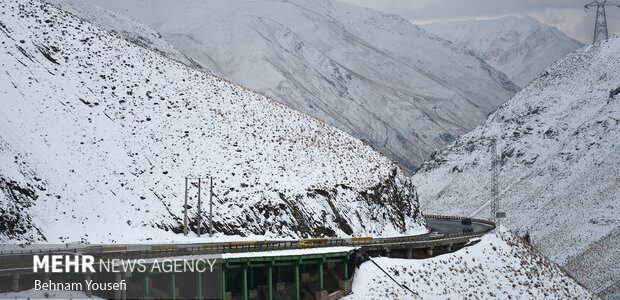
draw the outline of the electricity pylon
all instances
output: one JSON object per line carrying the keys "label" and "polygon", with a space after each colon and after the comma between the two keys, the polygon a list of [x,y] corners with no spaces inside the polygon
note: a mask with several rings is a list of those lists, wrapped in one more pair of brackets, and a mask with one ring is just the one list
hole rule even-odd
{"label": "electricity pylon", "polygon": [[615,6],[620,7],[620,5],[611,2],[607,0],[596,0],[586,5],[585,4],[585,9],[589,9],[596,6],[597,13],[596,18],[595,25],[593,42],[596,43],[608,39],[608,31],[606,13],[605,6]]}

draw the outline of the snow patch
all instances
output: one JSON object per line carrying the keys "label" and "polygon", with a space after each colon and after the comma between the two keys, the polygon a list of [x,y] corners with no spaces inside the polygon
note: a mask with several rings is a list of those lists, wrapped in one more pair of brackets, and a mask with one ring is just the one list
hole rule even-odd
{"label": "snow patch", "polygon": [[538,253],[534,248],[508,232],[504,231],[498,234],[486,234],[477,244],[461,249],[456,252],[422,260],[415,260],[380,258],[373,259],[390,277],[371,262],[364,262],[355,273],[353,284],[353,293],[345,299],[474,299],[592,299],[593,295],[567,275],[557,266]]}

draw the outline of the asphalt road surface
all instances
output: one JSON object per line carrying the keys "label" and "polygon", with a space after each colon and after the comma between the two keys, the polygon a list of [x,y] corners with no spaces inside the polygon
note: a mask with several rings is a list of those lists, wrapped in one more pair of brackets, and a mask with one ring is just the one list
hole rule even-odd
{"label": "asphalt road surface", "polygon": [[445,220],[429,218],[426,218],[427,222],[427,226],[432,234],[434,232],[444,234],[463,233],[463,229],[468,228],[472,228],[476,232],[482,231],[486,229],[492,227],[487,224],[477,223],[472,221],[472,225],[462,225],[460,220]]}

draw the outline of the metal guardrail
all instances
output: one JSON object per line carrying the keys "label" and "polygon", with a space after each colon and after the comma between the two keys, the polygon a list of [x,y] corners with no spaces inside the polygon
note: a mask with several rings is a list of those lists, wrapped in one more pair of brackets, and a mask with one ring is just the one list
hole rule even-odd
{"label": "metal guardrail", "polygon": [[[99,258],[145,259],[149,258],[232,253],[255,252],[315,248],[346,246],[365,248],[387,247],[397,245],[418,248],[429,246],[446,245],[457,243],[471,238],[480,237],[494,229],[496,225],[491,221],[471,218],[472,222],[489,225],[490,226],[481,231],[448,234],[440,236],[432,236],[424,235],[382,238],[361,238],[305,239],[285,241],[278,241],[222,242],[199,244],[178,244],[150,245],[150,249],[132,250],[126,246],[91,246],[68,248],[42,249],[35,249],[15,251],[0,251],[0,270],[4,270],[25,267],[31,267],[31,256],[37,254],[72,253],[93,255]],[[424,217],[442,220],[463,220],[465,217],[429,215]],[[311,243],[311,247],[306,246]]]}

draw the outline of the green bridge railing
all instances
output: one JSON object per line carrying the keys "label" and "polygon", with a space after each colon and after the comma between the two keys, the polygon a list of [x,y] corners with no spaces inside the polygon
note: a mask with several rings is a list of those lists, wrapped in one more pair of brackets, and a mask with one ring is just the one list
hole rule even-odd
{"label": "green bridge railing", "polygon": [[[18,267],[23,264],[30,266],[32,261],[31,256],[37,254],[68,253],[77,253],[94,255],[103,258],[121,258],[125,259],[167,257],[186,255],[219,254],[230,253],[255,252],[300,249],[344,246],[357,247],[363,249],[369,247],[400,245],[415,248],[431,246],[454,244],[470,238],[480,237],[495,229],[495,223],[485,220],[472,218],[471,222],[488,225],[484,230],[469,232],[447,234],[439,236],[422,235],[380,238],[365,237],[351,238],[326,238],[291,240],[274,240],[231,242],[221,242],[193,244],[145,245],[151,249],[134,250],[127,246],[109,246],[105,245],[65,248],[43,249],[27,249],[0,251],[0,270]],[[445,220],[462,220],[466,217],[430,215],[425,215],[426,218]]]}

